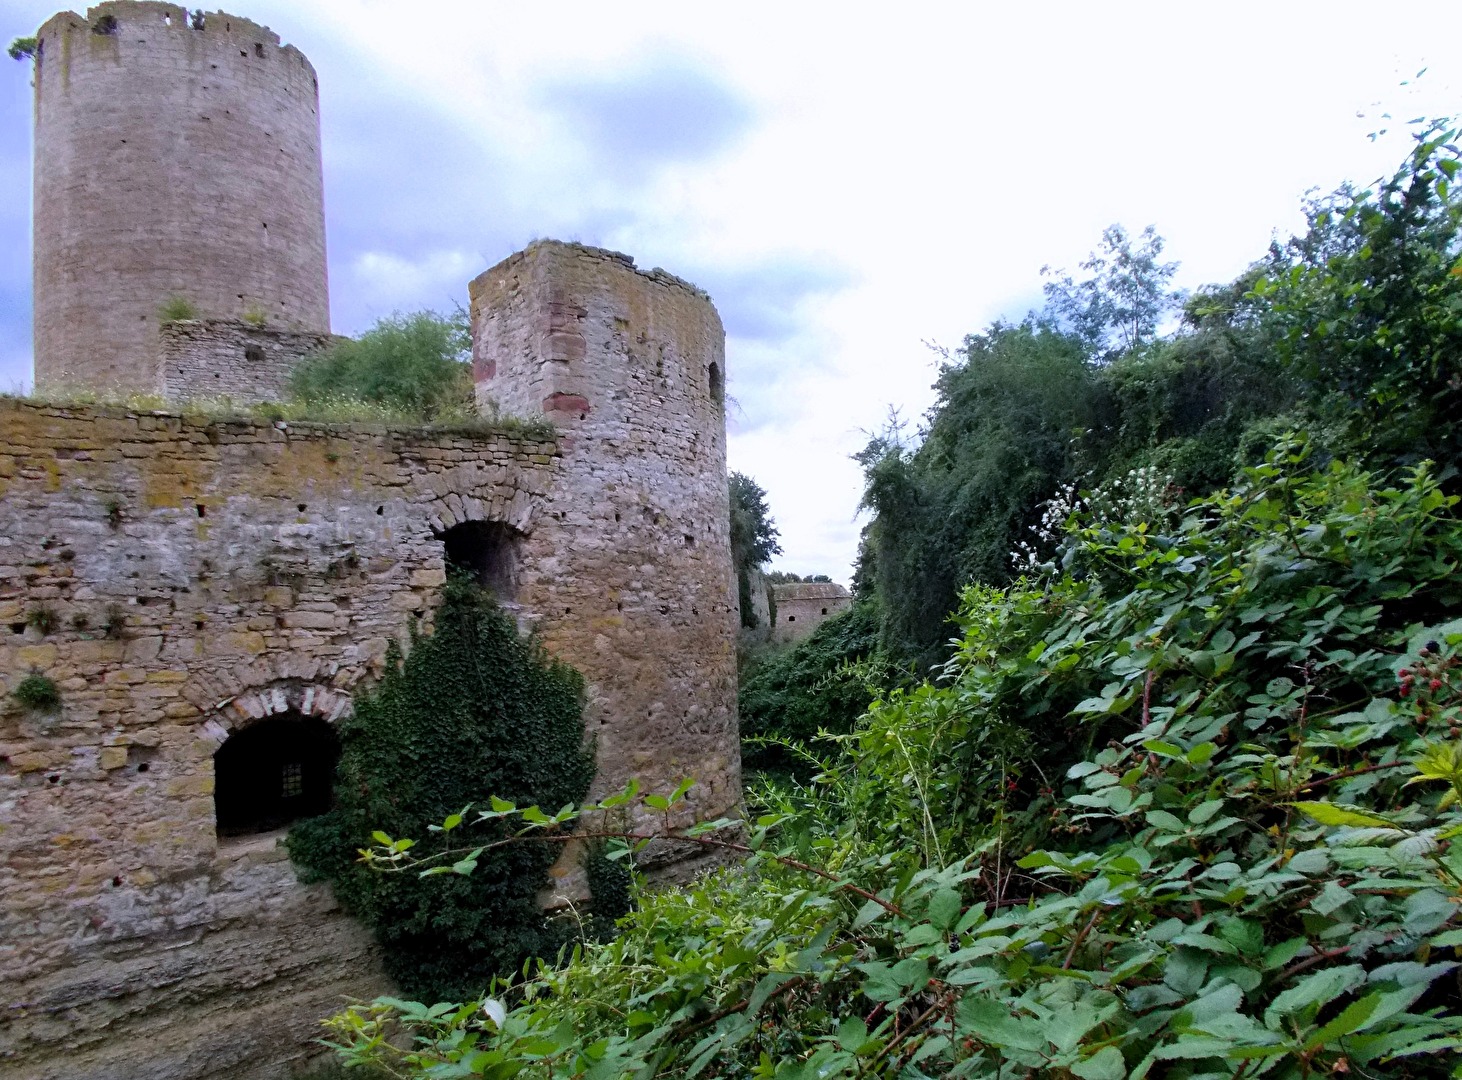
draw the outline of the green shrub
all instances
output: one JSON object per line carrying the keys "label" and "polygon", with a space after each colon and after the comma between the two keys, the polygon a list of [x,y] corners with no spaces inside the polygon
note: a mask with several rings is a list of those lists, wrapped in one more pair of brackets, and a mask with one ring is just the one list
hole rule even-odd
{"label": "green shrub", "polygon": [[741,677],[738,701],[744,762],[752,768],[783,768],[797,766],[797,747],[807,745],[819,732],[846,733],[876,695],[870,683],[884,685],[890,676],[879,649],[879,613],[875,603],[861,602],[823,622],[810,636],[792,646],[775,652],[751,666]]}
{"label": "green shrub", "polygon": [[430,419],[446,414],[473,412],[473,384],[470,361],[471,339],[466,314],[460,311],[448,318],[429,311],[389,315],[356,340],[341,340],[319,355],[302,362],[291,375],[288,388],[291,398],[309,405],[356,401]]}
{"label": "green shrub", "polygon": [[61,698],[59,689],[52,679],[42,674],[34,673],[22,679],[14,688],[12,695],[23,707],[34,710],[52,710],[60,704]]}
{"label": "green shrub", "polygon": [[[289,850],[308,880],[330,880],[342,905],[369,924],[384,947],[387,970],[407,994],[432,1000],[472,997],[482,992],[493,976],[517,970],[528,956],[553,954],[562,936],[545,918],[537,900],[560,846],[547,843],[500,848],[479,857],[475,875],[420,879],[415,873],[379,874],[355,860],[377,830],[421,839],[417,851],[426,856],[446,843],[427,826],[492,795],[556,807],[582,798],[594,773],[593,754],[583,745],[582,680],[572,669],[545,657],[483,589],[455,577],[447,584],[431,635],[414,634],[405,659],[393,648],[380,686],[357,696],[353,714],[342,726],[335,808],[322,817],[299,823],[289,835]],[[500,824],[471,825],[452,835],[457,843],[484,844],[501,836]]]}

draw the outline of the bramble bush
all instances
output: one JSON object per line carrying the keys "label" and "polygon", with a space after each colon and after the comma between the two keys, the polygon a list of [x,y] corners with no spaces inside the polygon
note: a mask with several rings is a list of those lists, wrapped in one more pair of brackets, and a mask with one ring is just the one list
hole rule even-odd
{"label": "bramble bush", "polygon": [[[1427,466],[1386,478],[1337,461],[1317,469],[1306,444],[1296,440],[1166,525],[1073,516],[1059,566],[1003,589],[965,590],[958,646],[941,680],[879,699],[815,779],[771,798],[742,843],[708,822],[680,841],[742,851],[746,863],[675,892],[645,893],[612,942],[583,945],[461,1006],[385,1000],[349,1008],[329,1025],[344,1062],[387,1066],[401,1076],[582,1077],[737,1075],[777,1078],[969,1076],[1136,1077],[1461,1076],[1462,805],[1462,620],[1457,619],[1462,522]],[[501,800],[475,815],[485,824],[523,823],[493,844],[554,847],[570,823],[625,852],[664,832],[618,832],[608,824],[632,799],[661,810],[682,793],[620,797],[551,816]],[[424,860],[387,835],[367,855],[387,873],[440,881],[475,853],[457,846]]]}

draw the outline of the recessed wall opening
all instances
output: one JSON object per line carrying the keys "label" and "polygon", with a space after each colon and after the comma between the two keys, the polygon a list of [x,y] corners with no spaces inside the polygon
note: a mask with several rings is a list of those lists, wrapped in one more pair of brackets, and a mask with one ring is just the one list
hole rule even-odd
{"label": "recessed wall opening", "polygon": [[93,33],[100,35],[114,35],[118,33],[119,29],[118,21],[115,16],[108,14],[100,17],[92,27]]}
{"label": "recessed wall opening", "polygon": [[244,349],[244,357],[246,361],[256,363],[264,361],[264,352],[261,346],[254,344],[247,344]]}
{"label": "recessed wall opening", "polygon": [[708,368],[710,394],[713,402],[721,406],[724,402],[724,377],[719,364],[712,362]]}
{"label": "recessed wall opening", "polygon": [[519,552],[522,534],[505,523],[493,521],[470,521],[458,524],[441,533],[448,571],[467,574],[479,584],[493,592],[500,602],[513,602],[517,597]]}
{"label": "recessed wall opening", "polygon": [[324,720],[290,711],[258,722],[232,735],[214,754],[216,827],[219,838],[268,832],[300,819],[325,813],[330,807],[334,769],[339,756],[339,743],[334,731]]}

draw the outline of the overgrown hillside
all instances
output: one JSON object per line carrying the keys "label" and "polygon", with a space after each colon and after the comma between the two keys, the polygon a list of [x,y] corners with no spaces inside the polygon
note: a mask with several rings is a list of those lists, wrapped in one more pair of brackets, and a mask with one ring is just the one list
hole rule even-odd
{"label": "overgrown hillside", "polygon": [[[626,792],[591,807],[537,810],[495,800],[443,825],[430,858],[381,836],[366,862],[394,873],[469,872],[477,850],[558,845],[577,827],[622,856],[652,841],[722,848],[746,860],[689,887],[642,895],[612,941],[580,945],[459,1006],[385,1001],[349,1008],[330,1025],[344,1060],[414,1076],[861,1078],[865,1077],[1300,1078],[1322,1075],[1462,1078],[1462,519],[1458,513],[1454,395],[1462,385],[1462,273],[1452,133],[1431,132],[1392,182],[1314,212],[1310,235],[1274,253],[1241,283],[1189,301],[1186,332],[1158,342],[1150,309],[1134,303],[1110,319],[1109,290],[1058,281],[1056,323],[992,329],[947,370],[927,437],[917,446],[880,445],[867,461],[876,520],[862,572],[873,577],[882,648],[935,663],[933,680],[880,692],[847,732],[797,747],[825,755],[805,784],[761,788],[744,832],[718,821],[666,838],[677,793]],[[845,671],[836,653],[867,657],[869,607],[862,607],[766,686],[785,703]],[[517,832],[453,845],[455,829],[496,830],[509,822]],[[784,712],[759,721],[805,737],[807,723]],[[1186,410],[1212,384],[1214,408]]]}

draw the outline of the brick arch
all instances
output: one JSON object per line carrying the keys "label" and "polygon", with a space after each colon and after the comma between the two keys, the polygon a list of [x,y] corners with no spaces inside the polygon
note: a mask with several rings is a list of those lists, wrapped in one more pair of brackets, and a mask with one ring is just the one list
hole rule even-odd
{"label": "brick arch", "polygon": [[268,717],[292,711],[303,716],[319,717],[332,725],[351,711],[351,696],[348,690],[320,683],[289,680],[260,687],[215,703],[199,733],[202,740],[212,744],[211,749],[216,750],[234,733]]}

